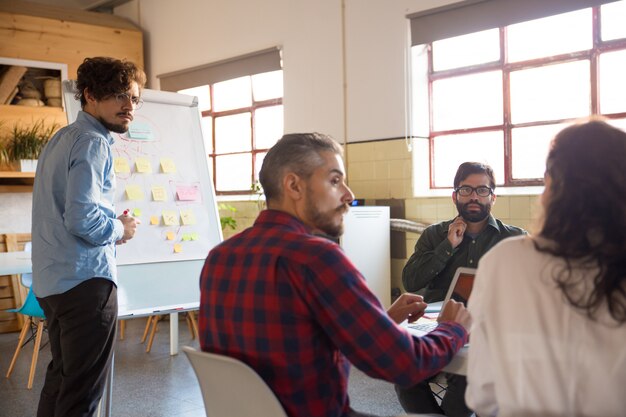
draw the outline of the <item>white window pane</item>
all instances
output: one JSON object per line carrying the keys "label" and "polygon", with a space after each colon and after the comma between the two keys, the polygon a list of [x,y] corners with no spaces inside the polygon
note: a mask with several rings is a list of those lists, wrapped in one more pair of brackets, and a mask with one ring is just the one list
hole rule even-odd
{"label": "white window pane", "polygon": [[202,86],[179,90],[178,93],[194,96],[198,97],[198,107],[200,111],[210,110],[211,108],[210,93],[210,89],[208,85],[204,85]]}
{"label": "white window pane", "polygon": [[246,76],[234,79],[217,83],[213,87],[214,111],[222,111],[247,107],[251,106],[252,102],[250,76]]}
{"label": "white window pane", "polygon": [[205,149],[208,155],[209,154],[213,153],[213,138],[212,121],[212,117],[203,117],[201,120],[201,125],[204,142]]}
{"label": "white window pane", "polygon": [[260,108],[255,111],[255,145],[256,149],[264,149],[269,148],[275,144],[277,140],[281,138],[283,134],[283,105],[275,106]]}
{"label": "white window pane", "polygon": [[251,114],[247,111],[246,113],[224,116],[215,118],[215,153],[226,153],[247,151],[251,151]]}
{"label": "white window pane", "polygon": [[610,119],[606,122],[613,126],[626,132],[626,119]]}
{"label": "white window pane", "polygon": [[502,130],[501,131],[487,132],[453,135],[439,136],[434,139],[434,150],[433,179],[435,187],[452,187],[454,176],[460,164],[469,161],[473,161],[487,163],[493,168],[496,181],[500,185],[504,180],[504,147]]}
{"label": "white window pane", "polygon": [[492,71],[487,72],[444,79],[433,82],[433,124],[436,131],[502,124],[502,71]]}
{"label": "white window pane", "polygon": [[511,117],[513,123],[518,123],[545,120],[553,120],[586,116],[590,114],[590,76],[589,60],[578,61],[512,72],[510,76],[511,92]]}
{"label": "white window pane", "polygon": [[262,165],[262,164],[267,153],[265,152],[261,152],[263,153],[257,153],[255,156],[255,180],[259,180],[259,173],[261,169]]}
{"label": "white window pane", "polygon": [[251,154],[247,154],[225,155],[216,157],[216,187],[218,191],[249,191],[252,184],[251,180],[252,176],[252,167]]}
{"label": "white window pane", "polygon": [[603,114],[622,112],[626,111],[626,76],[626,50],[620,50],[622,51],[610,52],[600,55],[599,65],[600,105],[600,112]]}
{"label": "white window pane", "polygon": [[434,71],[438,71],[469,66],[479,64],[496,61],[500,60],[499,29],[496,28],[461,36],[446,39],[433,42],[433,67]]}
{"label": "white window pane", "polygon": [[550,142],[558,132],[567,126],[566,124],[558,124],[556,125],[536,126],[520,128],[516,128],[512,130],[512,175],[514,179],[532,179],[543,178],[545,170],[545,164]]}
{"label": "white window pane", "polygon": [[280,70],[258,74],[252,76],[252,88],[254,100],[259,101],[283,97],[283,71]]}
{"label": "white window pane", "polygon": [[626,1],[620,1],[616,2],[610,3],[601,6],[601,37],[604,41],[622,38],[626,38]]}
{"label": "white window pane", "polygon": [[592,10],[590,8],[512,25],[507,27],[508,53],[508,61],[512,62],[563,54],[571,52],[590,49],[592,45]]}

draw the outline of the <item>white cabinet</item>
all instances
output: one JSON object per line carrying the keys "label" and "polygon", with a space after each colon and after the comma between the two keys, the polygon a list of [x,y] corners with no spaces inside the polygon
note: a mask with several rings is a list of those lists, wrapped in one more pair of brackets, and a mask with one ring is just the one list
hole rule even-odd
{"label": "white cabinet", "polygon": [[348,257],[364,276],[371,290],[379,299],[385,308],[389,308],[391,299],[390,268],[390,212],[389,207],[375,206],[359,206],[351,208],[344,218],[344,233],[341,239],[340,243]]}

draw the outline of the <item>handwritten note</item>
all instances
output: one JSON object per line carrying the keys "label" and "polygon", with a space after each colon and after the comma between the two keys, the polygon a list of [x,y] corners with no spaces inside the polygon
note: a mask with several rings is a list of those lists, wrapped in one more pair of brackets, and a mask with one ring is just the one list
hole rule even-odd
{"label": "handwritten note", "polygon": [[152,196],[154,201],[166,201],[166,191],[164,187],[162,186],[152,186],[151,193],[152,191]]}
{"label": "handwritten note", "polygon": [[139,173],[152,173],[152,168],[150,162],[147,158],[142,158],[140,157],[135,159],[136,171]]}
{"label": "handwritten note", "polygon": [[139,200],[143,200],[144,196],[141,187],[138,185],[127,185],[125,189],[127,197],[130,200],[138,201]]}
{"label": "handwritten note", "polygon": [[183,248],[181,244],[175,244],[174,247],[174,252],[177,253],[181,253],[183,250]]}
{"label": "handwritten note", "polygon": [[150,217],[150,224],[153,225],[159,225],[159,217],[154,215]]}
{"label": "handwritten note", "polygon": [[183,225],[191,225],[196,224],[196,218],[194,213],[192,209],[188,209],[184,210],[181,210],[180,213],[181,220]]}
{"label": "handwritten note", "polygon": [[176,187],[176,191],[177,199],[181,201],[199,201],[199,190],[197,185],[188,186],[178,185]]}
{"label": "handwritten note", "polygon": [[135,121],[129,125],[128,136],[133,139],[148,140],[153,140],[154,136],[150,124]]}
{"label": "handwritten note", "polygon": [[176,212],[171,210],[163,210],[162,214],[163,220],[165,225],[170,226],[174,226],[179,225],[179,223],[178,216]]}
{"label": "handwritten note", "polygon": [[142,213],[142,210],[139,208],[134,208],[132,212],[133,213],[133,217],[141,217]]}
{"label": "handwritten note", "polygon": [[119,157],[118,158],[114,158],[114,169],[115,173],[130,173],[130,167],[127,160],[125,158]]}
{"label": "handwritten note", "polygon": [[175,233],[170,231],[166,233],[166,239],[169,240],[174,240],[175,238]]}
{"label": "handwritten note", "polygon": [[172,159],[168,158],[162,158],[161,157],[160,162],[161,169],[163,173],[174,173],[176,172],[176,168],[175,164]]}

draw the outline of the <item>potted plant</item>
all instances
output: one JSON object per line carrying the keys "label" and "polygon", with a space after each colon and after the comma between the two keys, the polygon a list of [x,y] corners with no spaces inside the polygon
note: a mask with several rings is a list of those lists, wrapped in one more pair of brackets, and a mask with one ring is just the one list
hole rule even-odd
{"label": "potted plant", "polygon": [[4,157],[17,165],[19,171],[26,172],[34,172],[36,169],[36,162],[44,146],[60,126],[56,123],[46,126],[43,120],[39,120],[28,126],[24,126],[16,124],[9,135],[9,139],[6,145]]}

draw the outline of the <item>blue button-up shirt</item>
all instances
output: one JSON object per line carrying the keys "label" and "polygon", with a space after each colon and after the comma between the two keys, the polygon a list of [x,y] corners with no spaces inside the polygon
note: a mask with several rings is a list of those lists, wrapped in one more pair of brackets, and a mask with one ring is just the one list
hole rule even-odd
{"label": "blue button-up shirt", "polygon": [[115,180],[111,147],[114,141],[110,133],[102,124],[89,114],[81,111],[75,122],[60,130],[48,143],[39,158],[33,192],[32,238],[33,289],[38,298],[66,292],[89,278],[100,277],[116,281],[115,242],[123,237],[123,225],[115,216],[114,203]]}

